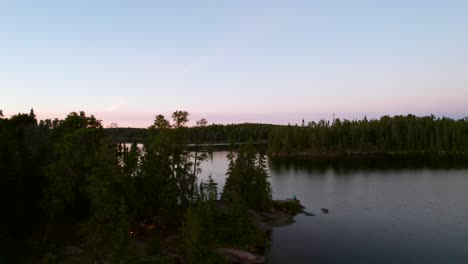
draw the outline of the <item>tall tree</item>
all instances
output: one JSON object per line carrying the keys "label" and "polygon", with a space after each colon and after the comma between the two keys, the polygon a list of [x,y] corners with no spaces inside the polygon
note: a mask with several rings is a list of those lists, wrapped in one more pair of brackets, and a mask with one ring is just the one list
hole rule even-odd
{"label": "tall tree", "polygon": [[203,118],[196,122],[196,125],[200,127],[205,127],[208,123],[208,121],[204,118]]}
{"label": "tall tree", "polygon": [[232,202],[238,199],[242,203],[253,209],[264,210],[268,208],[271,202],[272,197],[271,188],[267,178],[268,176],[266,168],[266,157],[262,154],[258,155],[255,148],[252,145],[248,144],[238,151],[237,156],[232,153],[227,155],[229,162],[226,181],[221,198]]}
{"label": "tall tree", "polygon": [[154,124],[149,127],[149,128],[153,128],[164,129],[172,127],[167,119],[165,119],[164,115],[160,114],[155,117]]}
{"label": "tall tree", "polygon": [[188,118],[189,114],[187,111],[183,111],[177,110],[172,114],[172,118],[174,122],[173,126],[176,128],[183,127],[189,120]]}
{"label": "tall tree", "polygon": [[43,191],[42,206],[48,217],[49,221],[45,233],[45,239],[54,227],[56,222],[66,219],[71,221],[76,220],[84,220],[89,216],[90,200],[86,191],[86,187],[90,180],[90,176],[95,166],[100,166],[95,157],[101,141],[105,136],[101,123],[92,116],[88,117],[82,112],[79,114],[73,112],[54,129],[52,135],[51,162],[45,169],[47,184]]}
{"label": "tall tree", "polygon": [[0,263],[18,263],[14,260],[22,255],[19,254],[30,254],[28,247],[25,243],[38,226],[38,221],[42,216],[38,210],[41,192],[41,189],[44,183],[43,178],[43,169],[47,156],[45,145],[47,144],[47,133],[43,134],[41,129],[37,127],[37,122],[35,115],[25,114],[18,114],[9,118],[0,118],[0,209],[5,214],[0,219]]}
{"label": "tall tree", "polygon": [[85,232],[89,245],[93,250],[96,261],[105,259],[106,254],[110,254],[121,261],[123,256],[128,252],[128,237],[129,221],[125,199],[122,195],[125,193],[124,178],[119,167],[115,147],[109,139],[105,139],[100,142],[100,146],[95,155],[95,159],[99,165],[93,168],[86,189],[91,205],[90,216],[85,228]]}

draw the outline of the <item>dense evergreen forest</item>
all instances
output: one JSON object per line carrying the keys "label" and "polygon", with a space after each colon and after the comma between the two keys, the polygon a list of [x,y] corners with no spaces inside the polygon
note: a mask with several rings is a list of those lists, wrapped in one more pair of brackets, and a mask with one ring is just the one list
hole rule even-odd
{"label": "dense evergreen forest", "polygon": [[[186,128],[189,114],[184,111],[174,111],[171,122],[161,115],[156,116],[153,125],[146,129],[103,128],[101,121],[82,112],[72,112],[64,120],[37,120],[33,110],[27,114],[18,114],[6,119],[0,114],[0,205],[3,213],[0,222],[0,263],[75,263],[66,252],[81,250],[80,256],[93,263],[222,263],[224,259],[210,250],[213,245],[229,245],[241,247],[265,245],[268,239],[248,220],[247,209],[259,211],[269,210],[272,205],[272,196],[266,168],[266,154],[279,155],[362,152],[399,152],[466,153],[468,146],[468,122],[444,118],[407,116],[383,117],[379,120],[342,120],[311,122],[307,124],[283,126],[262,124],[210,125],[203,119],[197,122],[197,127]],[[205,182],[199,182],[196,177],[200,172],[200,163],[207,159],[207,153],[198,149],[187,149],[189,143],[244,142],[263,143],[258,145],[248,144],[230,152],[226,183],[223,190],[218,190],[215,182],[210,178]],[[219,210],[220,203],[229,205],[229,211]],[[143,247],[135,241],[145,241]],[[136,142],[144,144],[141,149]]]}
{"label": "dense evergreen forest", "polygon": [[[225,258],[211,251],[213,245],[228,245],[242,247],[265,245],[268,238],[247,218],[247,207],[260,211],[265,210],[271,205],[271,191],[267,177],[265,156],[249,145],[229,154],[230,165],[227,174],[228,183],[223,188],[220,202],[216,184],[210,177],[206,183],[197,181],[201,162],[207,158],[207,153],[195,150],[187,150],[187,140],[184,134],[188,113],[183,111],[174,111],[173,124],[158,128],[157,136],[147,138],[143,148],[118,142],[104,130],[100,121],[83,113],[72,112],[63,120],[46,120],[38,122],[33,111],[28,114],[20,114],[0,119],[0,169],[1,173],[0,198],[2,213],[0,229],[0,263],[225,263]],[[229,211],[218,211],[219,203],[229,206]]]}
{"label": "dense evergreen forest", "polygon": [[317,122],[311,122],[306,126],[296,126],[278,127],[272,130],[269,136],[269,149],[271,153],[279,154],[310,153],[314,154],[355,153],[458,153],[468,151],[468,123],[463,120],[456,121],[448,118],[437,118],[433,116],[419,117],[413,115],[388,117],[384,116],[379,119],[366,120],[367,118],[352,121],[336,119],[332,122],[321,120]]}
{"label": "dense evergreen forest", "polygon": [[[224,125],[220,124],[202,125],[191,127],[186,127],[182,128],[184,136],[188,142],[193,144],[200,143],[229,143],[233,142],[240,143],[244,143],[249,141],[258,142],[267,142],[270,132],[279,125],[261,124],[246,123],[244,124],[232,124]],[[151,137],[157,136],[159,129],[133,128],[106,128],[105,130],[110,136],[118,141],[125,142],[137,142],[142,143]]]}
{"label": "dense evergreen forest", "polygon": [[[194,127],[184,128],[182,133],[189,143],[215,143],[220,142],[231,143],[254,142],[267,144],[269,154],[289,155],[308,154],[376,153],[465,153],[468,149],[468,123],[462,119],[457,121],[449,118],[437,118],[433,116],[418,117],[413,115],[405,116],[384,116],[379,119],[345,120],[336,119],[332,121],[321,120],[317,122],[304,122],[300,125],[289,125],[285,126],[265,124],[236,124],[222,125],[218,124],[206,125],[198,125]],[[105,130],[111,137],[123,142],[144,142],[149,138],[157,135],[159,129],[119,128],[111,128]],[[154,124],[152,128],[158,128]]]}

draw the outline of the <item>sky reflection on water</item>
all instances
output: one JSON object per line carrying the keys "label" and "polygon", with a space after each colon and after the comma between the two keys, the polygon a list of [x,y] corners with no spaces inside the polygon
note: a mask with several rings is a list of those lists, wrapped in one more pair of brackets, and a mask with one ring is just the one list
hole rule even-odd
{"label": "sky reflection on water", "polygon": [[[273,189],[275,199],[291,198],[295,194],[309,211],[317,215],[312,217],[301,215],[296,217],[296,223],[288,227],[276,228],[273,233],[273,242],[270,251],[270,263],[468,263],[468,172],[463,160],[417,160],[413,162],[408,158],[404,161],[397,158],[389,159],[382,156],[383,160],[331,160],[313,161],[306,159],[274,159],[269,162],[270,181]],[[211,174],[219,184],[220,192],[225,181],[225,174],[228,163],[225,158],[226,152],[215,152],[212,160],[203,165],[203,175]],[[326,215],[319,210],[323,207],[329,209],[330,213]]]}

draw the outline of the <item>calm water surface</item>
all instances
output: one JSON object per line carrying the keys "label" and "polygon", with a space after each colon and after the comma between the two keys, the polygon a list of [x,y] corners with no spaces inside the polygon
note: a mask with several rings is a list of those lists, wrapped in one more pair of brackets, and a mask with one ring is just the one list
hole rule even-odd
{"label": "calm water surface", "polygon": [[[321,161],[302,159],[282,159],[269,161],[270,180],[275,199],[291,198],[295,194],[314,216],[297,215],[294,225],[274,229],[268,263],[443,263],[468,263],[468,172],[467,167],[441,162],[428,162],[382,158],[375,160],[367,160],[362,158],[343,161]],[[227,165],[226,152],[214,152],[212,160],[203,164],[203,177],[211,174],[218,183],[221,191],[224,184]],[[329,208],[330,214],[321,213],[320,208]]]}

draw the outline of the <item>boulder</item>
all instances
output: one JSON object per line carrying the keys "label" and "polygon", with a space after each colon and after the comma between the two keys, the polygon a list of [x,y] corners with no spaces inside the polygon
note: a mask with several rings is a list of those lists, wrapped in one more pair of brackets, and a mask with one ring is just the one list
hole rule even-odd
{"label": "boulder", "polygon": [[260,255],[254,254],[244,250],[233,248],[216,248],[215,251],[225,256],[230,262],[237,263],[248,264],[261,263],[265,263],[265,257]]}

